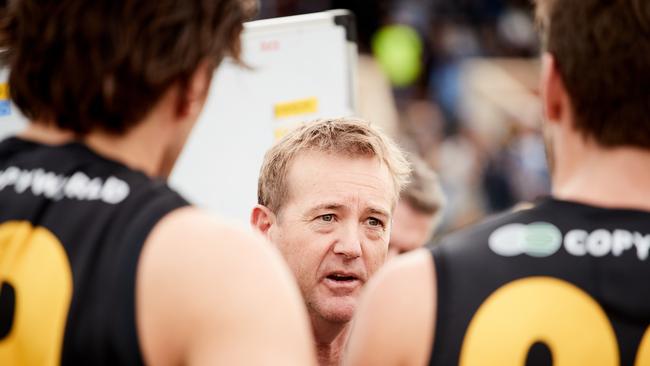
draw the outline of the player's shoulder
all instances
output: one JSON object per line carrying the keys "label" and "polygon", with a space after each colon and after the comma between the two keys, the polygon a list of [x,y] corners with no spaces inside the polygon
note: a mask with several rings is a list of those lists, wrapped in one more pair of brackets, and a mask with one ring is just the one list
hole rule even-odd
{"label": "player's shoulder", "polygon": [[[262,307],[282,320],[279,308],[291,309],[291,313],[299,315],[299,295],[292,282],[289,273],[283,266],[275,250],[262,237],[195,207],[187,206],[170,212],[159,221],[151,232],[145,243],[138,266],[136,297],[138,321],[145,357],[152,363],[162,360],[176,360],[183,363],[179,358],[199,337],[211,334],[216,327],[224,329],[236,329],[232,321],[262,321],[259,317],[265,314]],[[172,330],[168,336],[160,333],[159,329]],[[296,329],[293,323],[289,329]]]}
{"label": "player's shoulder", "polygon": [[211,257],[214,265],[222,264],[226,266],[233,261],[241,260],[246,263],[264,261],[264,255],[273,249],[261,236],[241,226],[194,206],[185,206],[172,211],[163,217],[154,227],[148,238],[145,250],[153,248],[165,255],[169,255],[173,260],[183,258],[189,259],[193,256],[197,260],[206,255]]}
{"label": "player's shoulder", "polygon": [[[417,323],[422,320],[417,315],[432,314],[431,309],[435,295],[433,291],[435,280],[434,262],[429,251],[425,249],[419,249],[398,257],[385,264],[369,283],[366,290],[376,310],[382,312],[375,318],[392,320],[394,321],[385,323],[399,324],[405,327],[417,327]],[[405,312],[412,314],[411,320],[418,318],[414,324],[409,324],[408,320],[402,318]]]}
{"label": "player's shoulder", "polygon": [[180,235],[186,237],[191,237],[197,235],[209,235],[214,234],[230,236],[246,235],[246,232],[228,224],[221,218],[195,206],[188,206],[173,211],[169,213],[156,225],[155,230],[167,235]]}
{"label": "player's shoulder", "polygon": [[[435,273],[430,252],[423,248],[394,259],[381,268],[367,285],[357,314],[346,361],[350,365],[379,364],[422,364],[427,361],[429,348],[433,335],[433,318],[435,303]],[[403,314],[410,314],[406,318]]]}
{"label": "player's shoulder", "polygon": [[378,297],[392,297],[400,294],[404,295],[411,292],[411,287],[426,287],[425,283],[427,278],[433,277],[433,262],[429,251],[425,249],[421,249],[402,255],[392,260],[384,266],[368,284],[368,292],[376,292]]}

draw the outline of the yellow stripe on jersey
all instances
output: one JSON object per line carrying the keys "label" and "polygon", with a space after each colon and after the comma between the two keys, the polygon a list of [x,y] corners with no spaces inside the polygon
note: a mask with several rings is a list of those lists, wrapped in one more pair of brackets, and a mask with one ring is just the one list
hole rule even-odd
{"label": "yellow stripe on jersey", "polygon": [[34,227],[27,221],[11,221],[0,224],[0,280],[10,285],[15,291],[15,302],[12,328],[4,338],[0,339],[0,365],[57,365],[60,361],[65,326],[72,294],[73,281],[69,262],[63,244],[48,230],[41,227]]}

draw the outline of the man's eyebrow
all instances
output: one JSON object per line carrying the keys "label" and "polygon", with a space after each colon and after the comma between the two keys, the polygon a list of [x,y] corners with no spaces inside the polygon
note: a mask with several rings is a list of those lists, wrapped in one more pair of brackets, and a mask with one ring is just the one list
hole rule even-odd
{"label": "man's eyebrow", "polygon": [[389,212],[383,209],[377,208],[372,208],[372,207],[367,209],[367,212],[371,214],[381,215],[386,217],[390,217],[390,216]]}
{"label": "man's eyebrow", "polygon": [[343,208],[343,204],[333,203],[323,203],[313,207],[308,210],[309,213],[312,213],[323,210],[339,210]]}

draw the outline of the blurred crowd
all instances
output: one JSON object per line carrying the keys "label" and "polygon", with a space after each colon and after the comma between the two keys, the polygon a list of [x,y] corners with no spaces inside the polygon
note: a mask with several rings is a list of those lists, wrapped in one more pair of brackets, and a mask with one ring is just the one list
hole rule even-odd
{"label": "blurred crowd", "polygon": [[356,18],[359,54],[360,114],[394,135],[406,149],[419,156],[438,172],[447,199],[440,234],[462,227],[489,214],[509,209],[519,203],[532,201],[549,193],[549,182],[543,138],[539,128],[541,116],[537,87],[539,41],[536,35],[532,3],[527,0],[311,0],[263,0],[258,19],[300,14],[339,8],[352,10]]}

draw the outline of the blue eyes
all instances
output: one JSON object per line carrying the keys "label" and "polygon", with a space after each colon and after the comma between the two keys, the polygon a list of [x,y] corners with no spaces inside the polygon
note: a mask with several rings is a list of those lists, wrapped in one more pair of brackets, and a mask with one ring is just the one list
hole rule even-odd
{"label": "blue eyes", "polygon": [[332,214],[324,214],[326,215],[321,215],[320,218],[323,221],[328,222],[332,222],[334,219],[334,215]]}
{"label": "blue eyes", "polygon": [[383,224],[380,220],[373,218],[369,218],[368,220],[368,224],[371,226],[383,226]]}
{"label": "blue eyes", "polygon": [[[366,223],[370,226],[374,228],[377,227],[384,227],[384,225],[382,221],[376,218],[372,217],[371,217],[367,219],[366,218]],[[325,214],[318,216],[317,219],[322,222],[329,223],[336,221],[336,215],[334,214]]]}

